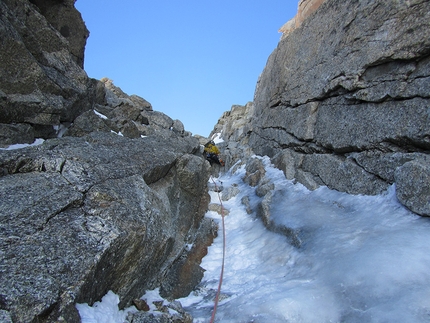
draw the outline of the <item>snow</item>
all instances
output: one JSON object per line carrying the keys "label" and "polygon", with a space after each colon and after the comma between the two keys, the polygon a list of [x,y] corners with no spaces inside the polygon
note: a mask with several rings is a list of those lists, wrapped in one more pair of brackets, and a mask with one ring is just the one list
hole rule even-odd
{"label": "snow", "polygon": [[68,129],[70,127],[70,123],[62,123],[64,124],[54,125],[53,127],[56,132],[58,138],[62,138],[64,134]]}
{"label": "snow", "polygon": [[[225,188],[237,183],[241,191],[240,195],[222,203],[231,213],[226,218],[227,254],[222,293],[226,296],[217,309],[217,319],[221,322],[381,322],[428,322],[430,318],[430,248],[426,242],[430,237],[430,221],[412,214],[400,205],[396,199],[394,186],[381,196],[355,196],[330,190],[326,187],[313,191],[285,179],[282,172],[270,166],[269,160],[265,157],[267,175],[275,185],[275,193],[272,199],[271,219],[276,223],[294,229],[302,242],[301,248],[292,247],[284,236],[268,231],[255,214],[248,215],[240,201],[245,194],[250,197],[254,209],[261,199],[256,196],[253,188],[245,185],[241,179],[245,174],[244,168],[233,174],[228,174],[219,179]],[[220,270],[222,250],[221,232],[201,264],[206,270],[202,283],[203,288],[188,298],[179,300],[194,317],[196,322],[207,322],[213,307],[213,299],[206,296],[217,289]],[[218,214],[209,211],[207,215],[221,221]],[[216,193],[212,193],[212,203],[217,201]]]}
{"label": "snow", "polygon": [[12,150],[19,149],[31,146],[35,146],[40,145],[44,142],[44,139],[38,138],[31,144],[17,144],[11,145],[5,148],[0,148],[0,150]]}
{"label": "snow", "polygon": [[123,135],[120,130],[118,133],[112,130],[110,130],[110,132],[116,134],[120,136],[124,136]]}
{"label": "snow", "polygon": [[[13,150],[20,149],[31,146],[35,146],[43,144],[45,140],[41,138],[36,138],[34,142],[30,144],[14,144],[9,146],[5,148],[0,148],[0,150]],[[56,133],[58,138],[61,138],[67,130],[69,125],[71,124],[65,123],[57,125],[53,125],[53,129],[54,129]]]}
{"label": "snow", "polygon": [[[81,318],[81,323],[124,323],[128,313],[138,312],[134,305],[123,310],[118,309],[119,297],[114,292],[110,291],[102,298],[101,302],[97,302],[90,306],[86,303],[76,305]],[[156,313],[157,308],[152,302],[159,301],[164,302],[163,298],[159,294],[159,288],[147,292],[140,298],[146,301],[150,309],[149,312]],[[169,312],[173,313],[176,311],[169,309]]]}
{"label": "snow", "polygon": [[137,311],[133,306],[125,310],[118,310],[119,299],[118,295],[110,291],[102,298],[102,301],[94,303],[92,307],[85,303],[76,305],[81,317],[81,323],[92,323],[120,323],[124,322],[126,317],[129,312]]}
{"label": "snow", "polygon": [[148,291],[140,298],[146,300],[147,303],[150,308],[150,311],[155,311],[156,309],[155,305],[152,303],[155,301],[163,301],[163,299],[159,294],[159,289],[157,288],[158,289]]}
{"label": "snow", "polygon": [[103,119],[108,119],[107,116],[106,116],[99,112],[94,109],[95,110],[93,110],[96,115]]}
{"label": "snow", "polygon": [[[243,166],[234,173],[229,172],[217,179],[225,189],[234,184],[240,189],[240,193],[222,204],[231,212],[225,217],[226,237],[226,253],[224,278],[215,322],[258,322],[262,323],[291,322],[409,322],[430,322],[430,220],[415,215],[404,208],[395,198],[395,185],[391,186],[384,194],[376,196],[351,195],[331,190],[324,186],[312,192],[300,184],[285,179],[282,172],[271,166],[269,158],[262,158],[267,170],[266,176],[276,185],[272,199],[271,218],[277,225],[285,226],[294,231],[301,243],[299,248],[292,246],[284,235],[268,231],[255,213],[248,214],[241,202],[243,196],[248,196],[254,211],[261,200],[255,193],[255,189],[241,181],[246,172]],[[194,322],[209,322],[213,308],[222,262],[222,225],[219,233],[201,264],[206,271],[198,289],[187,297],[179,300],[183,306],[194,318]],[[221,215],[209,211],[206,215],[221,223]],[[212,203],[219,203],[218,193],[210,191]],[[98,322],[108,322],[103,317]]]}
{"label": "snow", "polygon": [[215,133],[212,137],[212,139],[216,145],[217,144],[224,142],[224,141],[221,137],[222,134],[220,133]]}

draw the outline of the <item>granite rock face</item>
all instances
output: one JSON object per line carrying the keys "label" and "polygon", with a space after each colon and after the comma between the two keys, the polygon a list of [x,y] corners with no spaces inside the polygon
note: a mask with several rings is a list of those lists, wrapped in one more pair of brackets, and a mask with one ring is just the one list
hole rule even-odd
{"label": "granite rock face", "polygon": [[[62,123],[71,122],[81,113],[91,108],[92,100],[90,93],[93,92],[95,81],[90,79],[82,68],[84,47],[88,33],[80,15],[74,7],[74,0],[52,1],[36,0],[32,2],[25,0],[5,0],[0,3],[0,37],[2,41],[0,45],[1,54],[0,59],[0,124],[8,124],[29,125],[33,128],[35,137],[46,137],[56,135],[53,126],[58,126]],[[20,143],[34,142],[23,137]]]}
{"label": "granite rock face", "polygon": [[402,203],[412,210],[414,210],[421,215],[430,216],[430,185],[429,187],[430,179],[430,171],[429,160],[422,162],[414,160],[406,163],[397,169],[396,168],[395,176],[397,192],[397,196],[401,203]]}
{"label": "granite rock face", "polygon": [[36,5],[40,12],[53,27],[68,41],[70,52],[73,58],[82,69],[84,65],[84,52],[86,43],[89,33],[83,21],[80,13],[75,9],[74,4],[77,0],[59,0],[55,1],[49,0],[31,0],[30,2]]}
{"label": "granite rock face", "polygon": [[209,200],[206,187],[209,175],[209,164],[195,153],[199,151],[199,141],[191,137],[183,138],[172,133],[169,139],[156,136],[131,139],[108,133],[94,132],[86,136],[46,140],[41,146],[0,152],[0,190],[1,276],[0,293],[1,308],[9,313],[13,322],[52,322],[62,319],[67,322],[79,322],[79,316],[75,308],[76,303],[94,303],[111,289],[121,297],[120,306],[129,305],[132,300],[141,297],[145,290],[163,285],[166,297],[189,293],[197,282],[187,275],[190,267],[198,273],[200,260],[217,229],[211,221],[203,219]]}
{"label": "granite rock face", "polygon": [[[0,0],[0,270],[0,322],[80,322],[75,303],[95,303],[111,289],[121,298],[120,307],[127,306],[147,290],[160,287],[165,297],[171,299],[188,294],[201,278],[203,270],[199,264],[218,229],[212,220],[203,218],[209,203],[207,184],[210,172],[209,163],[202,158],[199,141],[186,131],[182,122],[152,109],[151,104],[139,96],[126,94],[107,77],[99,81],[89,78],[83,69],[85,43],[89,34],[79,12],[74,8],[74,0]],[[32,144],[36,138],[46,139],[43,144],[15,150],[16,144]]]}
{"label": "granite rock face", "polygon": [[[270,156],[277,167],[283,170],[287,178],[297,180],[312,190],[321,185],[354,194],[377,194],[383,192],[390,185],[397,182],[399,200],[414,212],[423,215],[428,215],[419,205],[430,197],[422,185],[425,175],[421,180],[404,182],[406,176],[428,168],[428,155],[430,151],[430,2],[421,0],[407,1],[354,1],[326,0],[296,28],[283,38],[269,58],[266,66],[257,84],[252,111],[244,117],[251,121],[240,130],[236,129],[222,133],[226,154],[240,146],[240,155],[231,154],[232,162],[253,154]],[[231,144],[229,138],[241,131],[246,134]],[[235,121],[224,120],[224,124]]]}
{"label": "granite rock face", "polygon": [[[234,165],[240,158],[245,162],[245,156],[248,156],[252,154],[252,150],[248,147],[249,135],[252,129],[251,122],[254,111],[254,106],[253,102],[248,102],[245,106],[237,105],[233,105],[230,111],[226,111],[220,118],[210,134],[210,138],[218,137],[222,137],[223,142],[217,143],[217,145],[222,152],[222,158],[225,162],[226,169],[228,169]],[[203,143],[203,144],[207,142],[207,138]]]}
{"label": "granite rock face", "polygon": [[92,109],[85,112],[78,116],[70,126],[64,131],[64,136],[82,136],[95,131],[120,133],[124,136],[130,138],[139,138],[143,136],[158,135],[169,137],[171,132],[184,137],[191,136],[191,132],[185,131],[184,126],[180,120],[174,120],[162,112],[154,111],[151,104],[144,99],[136,95],[129,95],[125,93],[118,87],[113,84],[113,81],[107,78],[102,78],[97,84],[94,104]]}

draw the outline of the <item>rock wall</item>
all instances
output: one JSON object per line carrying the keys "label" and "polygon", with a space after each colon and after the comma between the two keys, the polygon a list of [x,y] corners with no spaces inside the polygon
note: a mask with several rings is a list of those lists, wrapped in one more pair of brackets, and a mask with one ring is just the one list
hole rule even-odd
{"label": "rock wall", "polygon": [[[5,145],[16,143],[26,143],[34,141],[35,137],[45,138],[56,136],[53,127],[66,122],[70,123],[83,112],[90,109],[93,101],[92,94],[96,81],[89,79],[82,67],[84,47],[88,33],[79,14],[73,6],[74,1],[34,1],[39,7],[27,0],[5,0],[0,3],[0,36],[2,40],[0,44],[0,50],[2,54],[0,58],[0,125],[2,132],[8,134],[1,136],[0,144]],[[70,21],[77,21],[73,25]]]}
{"label": "rock wall", "polygon": [[36,5],[40,12],[46,19],[48,23],[58,31],[68,41],[70,52],[75,62],[82,68],[84,67],[84,53],[86,41],[89,35],[89,32],[86,27],[79,12],[75,9],[74,4],[77,0],[59,0],[55,1],[51,0],[30,0],[30,2]]}
{"label": "rock wall", "polygon": [[[275,164],[284,171],[287,178],[297,180],[313,190],[321,185],[354,194],[377,194],[383,192],[389,185],[396,183],[397,195],[400,201],[414,212],[423,215],[430,215],[430,193],[425,183],[430,177],[429,153],[430,149],[430,2],[421,0],[409,1],[353,1],[327,0],[297,28],[281,40],[269,59],[256,87],[252,114],[246,117],[252,122],[246,126],[247,135],[240,140],[240,145],[248,147],[254,154],[270,156]],[[231,133],[222,135],[227,141]]]}
{"label": "rock wall", "polygon": [[[150,103],[137,95],[128,95],[106,78],[100,81],[89,78],[83,69],[84,48],[88,32],[72,0],[5,0],[0,2],[0,283],[0,322],[80,322],[75,303],[94,303],[111,290],[121,297],[120,307],[127,306],[147,290],[159,287],[161,295],[170,299],[186,296],[203,276],[203,270],[199,265],[217,231],[215,223],[204,217],[209,201],[207,190],[210,167],[200,153],[200,142],[185,130],[181,122],[153,109]],[[36,138],[46,139],[42,145],[7,151],[10,145],[34,142]]]}
{"label": "rock wall", "polygon": [[217,145],[223,153],[222,157],[225,162],[225,168],[228,169],[238,160],[252,154],[252,151],[248,145],[248,141],[251,130],[251,121],[254,110],[254,106],[253,102],[248,102],[245,106],[237,105],[233,105],[230,111],[226,111],[221,117],[210,134],[210,138],[222,136],[223,142],[217,144]]}
{"label": "rock wall", "polygon": [[[0,168],[4,176],[0,177],[0,197],[1,255],[2,259],[0,292],[1,308],[9,312],[14,322],[53,322],[61,317],[68,322],[78,322],[79,318],[74,305],[81,302],[94,303],[111,290],[121,296],[121,306],[129,304],[132,299],[141,297],[145,290],[163,285],[167,296],[188,294],[193,285],[178,291],[178,284],[187,284],[185,280],[168,284],[165,279],[179,274],[183,267],[175,265],[177,261],[183,261],[192,250],[187,246],[194,244],[200,235],[213,236],[214,227],[203,219],[209,200],[206,188],[210,165],[195,153],[200,149],[198,140],[191,137],[184,138],[173,135],[168,138],[152,136],[141,139],[130,139],[110,133],[94,132],[82,137],[70,137],[48,140],[41,146],[1,152],[0,157]],[[186,266],[194,268],[195,280],[202,277],[202,269],[198,267],[199,258]],[[194,248],[203,247],[197,243]]]}

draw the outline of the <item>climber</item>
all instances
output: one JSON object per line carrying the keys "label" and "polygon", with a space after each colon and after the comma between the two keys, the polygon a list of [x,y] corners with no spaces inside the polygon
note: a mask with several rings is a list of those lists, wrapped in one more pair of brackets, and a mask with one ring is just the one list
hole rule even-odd
{"label": "climber", "polygon": [[219,164],[223,166],[225,165],[224,161],[219,157],[220,152],[218,148],[215,144],[214,141],[210,141],[204,145],[204,154],[206,158],[210,163],[211,165],[214,163]]}

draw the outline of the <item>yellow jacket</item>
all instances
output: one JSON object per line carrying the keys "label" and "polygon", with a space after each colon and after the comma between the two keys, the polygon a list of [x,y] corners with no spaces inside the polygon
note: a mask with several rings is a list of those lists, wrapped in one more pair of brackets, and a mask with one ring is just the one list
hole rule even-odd
{"label": "yellow jacket", "polygon": [[205,145],[204,151],[207,153],[212,153],[218,155],[220,152],[217,146],[215,145],[210,144],[206,146]]}

